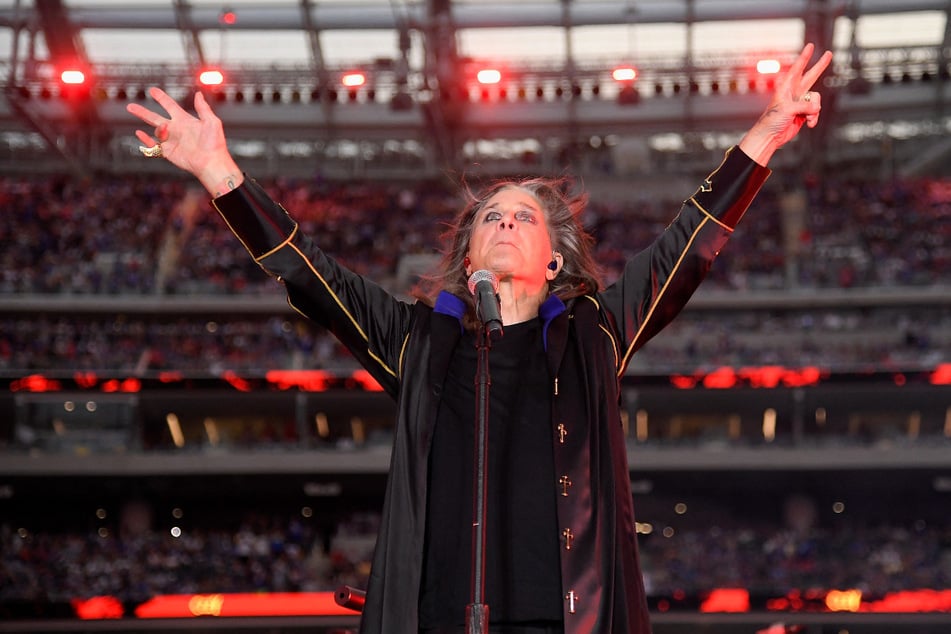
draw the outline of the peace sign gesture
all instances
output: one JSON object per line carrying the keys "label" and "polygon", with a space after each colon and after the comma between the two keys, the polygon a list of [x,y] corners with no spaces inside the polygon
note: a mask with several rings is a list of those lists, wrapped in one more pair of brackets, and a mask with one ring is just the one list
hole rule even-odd
{"label": "peace sign gesture", "polygon": [[806,67],[814,51],[813,44],[807,44],[778,85],[765,112],[744,137],[739,146],[746,154],[762,165],[766,164],[774,152],[794,137],[805,123],[810,128],[817,126],[821,105],[821,97],[819,93],[811,90],[814,84],[832,61],[832,52],[826,51],[808,71]]}
{"label": "peace sign gesture", "polygon": [[242,173],[229,153],[221,121],[214,113],[200,91],[195,94],[194,104],[197,117],[186,111],[164,91],[153,86],[149,91],[150,96],[165,110],[166,116],[135,103],[127,104],[127,111],[155,129],[153,135],[141,129],[136,131],[136,136],[143,145],[140,149],[145,156],[165,158],[178,167],[191,173],[199,179],[209,192],[216,196],[236,187],[243,179]]}

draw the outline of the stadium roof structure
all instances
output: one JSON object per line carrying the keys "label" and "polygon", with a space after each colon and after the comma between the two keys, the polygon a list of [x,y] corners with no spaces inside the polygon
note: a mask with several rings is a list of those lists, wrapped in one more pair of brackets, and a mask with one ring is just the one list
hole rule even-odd
{"label": "stadium roof structure", "polygon": [[[951,32],[947,0],[546,0],[518,2],[432,0],[251,2],[226,6],[179,0],[90,5],[64,0],[14,0],[13,6],[0,7],[0,35],[5,28],[11,46],[0,58],[5,74],[0,106],[0,168],[4,171],[71,171],[82,173],[168,168],[161,162],[138,162],[133,118],[124,110],[127,101],[146,100],[145,88],[157,84],[187,105],[196,90],[203,90],[224,122],[235,153],[258,173],[284,173],[301,169],[339,176],[417,177],[476,162],[492,170],[556,170],[571,161],[583,172],[592,153],[636,147],[647,153],[662,151],[679,156],[697,148],[720,153],[762,112],[775,78],[758,72],[750,52],[695,53],[688,44],[682,54],[645,56],[637,60],[637,79],[624,83],[611,78],[619,60],[585,59],[572,49],[571,32],[593,26],[679,24],[690,30],[712,22],[794,20],[801,24],[802,39],[835,52],[835,62],[822,81],[824,126],[801,145],[821,146],[823,160],[838,163],[886,160],[904,175],[941,170],[951,149],[949,126]],[[564,34],[563,55],[554,61],[507,59],[496,84],[479,83],[476,72],[499,67],[499,59],[477,59],[459,49],[459,33],[483,29],[526,29],[555,28]],[[207,35],[224,31],[270,33],[275,44],[292,33],[306,41],[306,55],[297,61],[262,61],[218,62],[222,84],[202,87],[197,76],[213,64]],[[182,49],[167,60],[133,61],[143,51],[127,51],[119,61],[92,60],[86,43],[93,33],[128,32],[175,32]],[[940,40],[900,46],[865,46],[855,34],[862,18],[913,13],[945,24]],[[394,42],[393,55],[337,63],[326,47],[327,34],[386,33]],[[85,72],[80,85],[64,85],[58,73],[69,65]],[[771,52],[782,65],[795,55],[796,47]],[[342,86],[344,74],[360,72],[362,85]],[[673,161],[680,169],[693,169],[691,162]],[[701,166],[710,164],[709,154],[700,153]]]}

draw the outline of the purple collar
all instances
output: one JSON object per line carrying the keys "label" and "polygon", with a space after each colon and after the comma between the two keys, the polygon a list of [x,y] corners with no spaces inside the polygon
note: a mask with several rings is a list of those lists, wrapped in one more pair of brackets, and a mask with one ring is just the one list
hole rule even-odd
{"label": "purple collar", "polygon": [[[454,317],[458,320],[462,329],[462,319],[466,311],[466,304],[462,299],[446,291],[441,291],[437,297],[434,308],[434,312]],[[542,304],[539,309],[539,315],[543,321],[543,340],[547,351],[547,337],[548,327],[555,318],[566,310],[566,306],[560,298],[551,294]]]}

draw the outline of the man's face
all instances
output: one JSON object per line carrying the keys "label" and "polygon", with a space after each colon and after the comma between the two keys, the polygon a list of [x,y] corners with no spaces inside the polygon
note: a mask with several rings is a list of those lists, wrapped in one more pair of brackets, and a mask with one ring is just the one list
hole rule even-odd
{"label": "man's face", "polygon": [[511,187],[500,191],[490,198],[474,219],[468,253],[470,264],[467,275],[477,270],[487,269],[495,273],[501,281],[512,279],[541,283],[545,283],[547,266],[552,259],[552,246],[545,212],[535,197],[522,189]]}

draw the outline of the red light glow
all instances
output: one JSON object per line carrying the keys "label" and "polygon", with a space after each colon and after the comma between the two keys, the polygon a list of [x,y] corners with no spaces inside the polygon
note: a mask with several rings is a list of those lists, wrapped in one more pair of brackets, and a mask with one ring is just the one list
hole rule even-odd
{"label": "red light glow", "polygon": [[612,77],[615,81],[622,82],[630,82],[635,80],[638,74],[635,68],[629,67],[618,67],[612,73]]}
{"label": "red light glow", "polygon": [[[134,608],[134,615],[141,619],[212,617],[314,616],[352,616],[358,612],[337,604],[334,591],[295,593],[235,593],[189,594],[156,596]],[[859,590],[814,590],[804,592],[792,589],[786,596],[767,599],[767,611],[796,612],[833,612],[837,611],[907,613],[931,612],[935,613],[951,611],[951,589],[918,589],[891,593],[870,601],[864,599]],[[742,613],[750,610],[749,591],[744,588],[716,588],[709,593],[700,605],[701,613],[722,612]],[[127,616],[121,602],[113,596],[102,596],[83,600],[77,599],[70,602],[79,619],[113,619]],[[672,608],[668,598],[658,600],[657,609],[663,613]]]}
{"label": "red light glow", "polygon": [[223,74],[218,69],[209,69],[202,71],[199,75],[199,81],[202,85],[209,86],[217,86],[222,84],[224,80]]}
{"label": "red light glow", "polygon": [[76,372],[74,375],[74,380],[79,388],[88,389],[94,387],[98,382],[98,378],[95,372],[89,371],[84,372]]}
{"label": "red light glow", "polygon": [[939,364],[930,375],[930,383],[934,385],[951,385],[951,363]]}
{"label": "red light glow", "polygon": [[500,83],[501,79],[501,72],[496,69],[482,69],[477,72],[476,76],[478,83],[485,85],[491,85]]}
{"label": "red light glow", "polygon": [[671,376],[670,381],[676,387],[680,389],[691,389],[696,387],[698,381],[695,377],[679,375]]}
{"label": "red light glow", "polygon": [[116,597],[108,596],[102,596],[86,599],[76,599],[71,602],[76,615],[80,619],[85,620],[116,619],[124,617],[124,610],[122,604]]}
{"label": "red light glow", "polygon": [[732,368],[726,367],[722,367],[710,373],[704,378],[703,383],[704,387],[715,389],[728,389],[737,386],[737,377],[736,373]]}
{"label": "red light glow", "polygon": [[353,72],[342,75],[341,81],[342,85],[349,88],[354,88],[362,86],[366,83],[366,77],[363,73],[357,72]]}
{"label": "red light glow", "polygon": [[253,594],[249,593],[194,595],[166,595],[153,598],[135,609],[135,615],[140,618],[228,617],[289,616],[316,615],[326,616],[339,615],[354,615],[355,611],[339,606],[334,599],[334,592],[312,592],[308,593],[265,593]]}
{"label": "red light glow", "polygon": [[75,69],[68,69],[61,72],[61,79],[64,84],[73,85],[80,85],[86,82],[85,74],[81,70]]}
{"label": "red light glow", "polygon": [[748,590],[741,588],[720,588],[712,590],[707,598],[703,601],[700,607],[700,612],[724,612],[737,613],[748,612],[750,609],[750,598]]}
{"label": "red light glow", "polygon": [[37,374],[27,376],[11,382],[9,390],[12,392],[24,391],[25,392],[41,392],[60,391],[62,386],[60,382],[46,377],[42,375]]}
{"label": "red light glow", "polygon": [[789,368],[781,366],[756,366],[737,369],[729,367],[721,367],[709,373],[698,372],[692,376],[684,375],[671,375],[670,380],[672,385],[680,389],[691,389],[700,385],[709,389],[726,389],[743,386],[758,388],[773,388],[781,385],[787,387],[798,387],[818,384],[824,377],[828,376],[828,372],[817,367]]}
{"label": "red light glow", "polygon": [[121,381],[118,379],[112,379],[104,382],[101,387],[102,392],[113,393],[117,392],[126,393],[135,393],[140,392],[142,387],[140,379],[130,377]]}
{"label": "red light glow", "polygon": [[362,369],[353,372],[352,379],[361,385],[361,386],[365,391],[380,392],[384,390],[379,383],[370,373]]}
{"label": "red light glow", "polygon": [[305,391],[326,391],[333,377],[329,372],[317,370],[273,370],[266,373],[266,380],[280,390],[287,390],[295,387]]}
{"label": "red light glow", "polygon": [[771,75],[780,73],[781,66],[780,62],[775,59],[763,59],[756,62],[756,69],[758,73],[765,75]]}
{"label": "red light glow", "polygon": [[944,589],[940,590],[924,589],[895,592],[885,595],[882,599],[870,601],[863,601],[860,610],[864,612],[909,613],[916,612],[951,612],[951,590]]}
{"label": "red light glow", "polygon": [[248,392],[252,391],[252,385],[233,371],[227,371],[223,373],[223,379],[237,390],[244,392]]}

